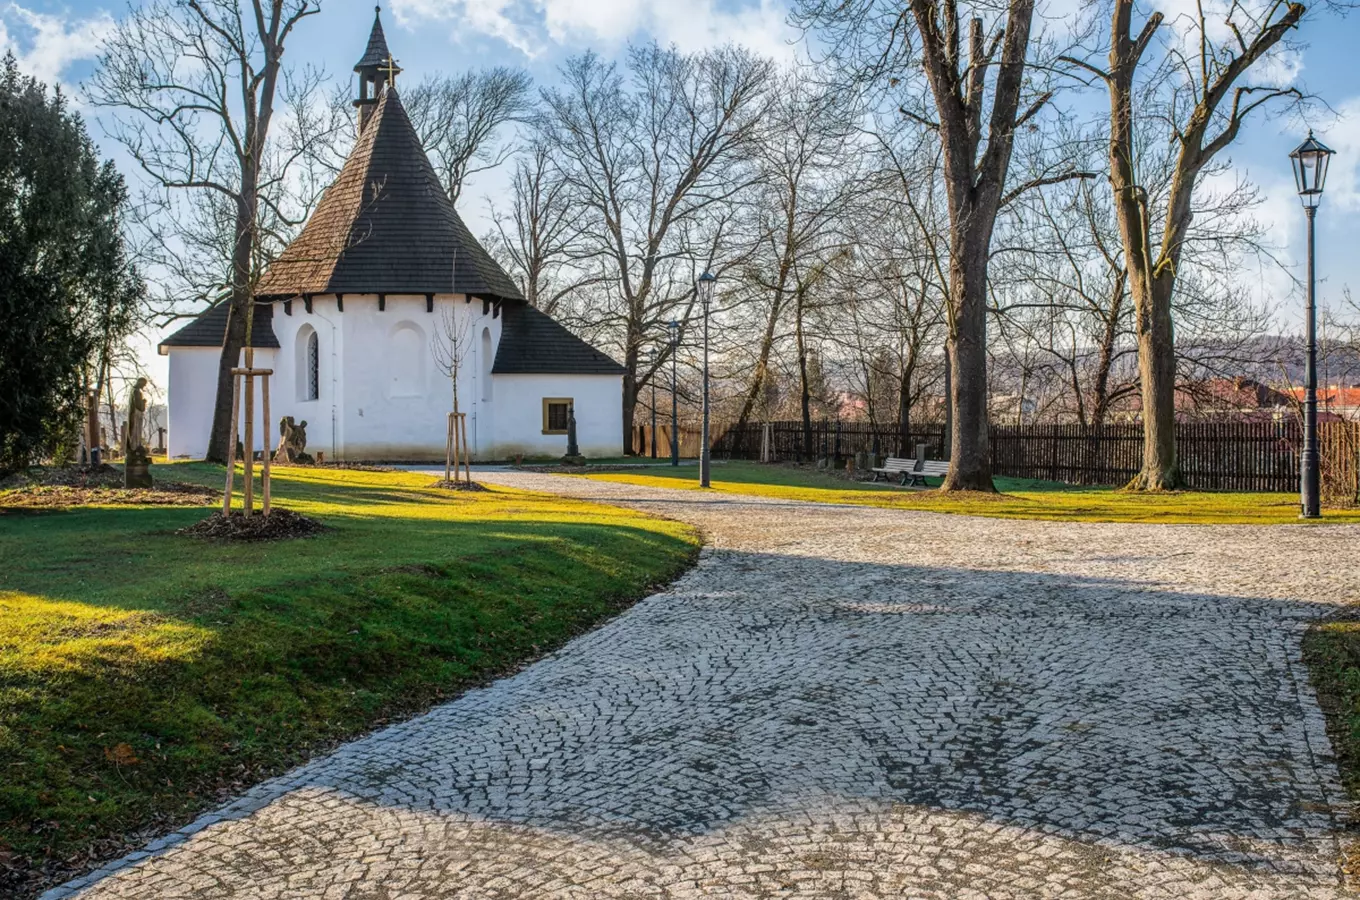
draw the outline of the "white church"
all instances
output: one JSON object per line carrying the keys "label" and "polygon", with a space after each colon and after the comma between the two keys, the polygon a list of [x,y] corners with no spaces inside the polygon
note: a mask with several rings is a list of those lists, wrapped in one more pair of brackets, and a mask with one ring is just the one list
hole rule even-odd
{"label": "white church", "polygon": [[[308,451],[340,461],[442,461],[453,389],[447,367],[451,337],[463,349],[458,378],[459,410],[467,414],[467,435],[475,460],[565,454],[568,410],[573,408],[582,455],[615,456],[623,454],[622,393],[624,368],[527,303],[514,283],[467,229],[440,184],[389,76],[400,72],[390,58],[380,21],[376,18],[367,48],[359,63],[358,138],[350,156],[302,230],[258,282],[252,339],[256,367],[273,369],[271,400],[274,435],[280,416],[307,422]],[[172,458],[201,458],[207,449],[228,306],[222,302],[162,341],[158,350],[169,359],[167,450]]]}

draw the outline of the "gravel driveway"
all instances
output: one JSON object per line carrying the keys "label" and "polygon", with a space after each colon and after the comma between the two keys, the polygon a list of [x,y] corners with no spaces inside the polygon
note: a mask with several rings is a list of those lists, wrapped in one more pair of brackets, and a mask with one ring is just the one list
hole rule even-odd
{"label": "gravel driveway", "polygon": [[[1343,896],[1337,862],[1345,810],[1323,725],[1299,655],[1302,628],[1336,604],[1357,600],[1359,527],[1152,526],[1017,522],[673,491],[499,471],[481,479],[632,505],[700,525],[710,542],[698,567],[677,583],[522,673],[359,741],[269,784],[133,858],[110,866],[82,897],[419,898],[975,897],[1242,898]],[[64,897],[94,877],[50,893]]]}

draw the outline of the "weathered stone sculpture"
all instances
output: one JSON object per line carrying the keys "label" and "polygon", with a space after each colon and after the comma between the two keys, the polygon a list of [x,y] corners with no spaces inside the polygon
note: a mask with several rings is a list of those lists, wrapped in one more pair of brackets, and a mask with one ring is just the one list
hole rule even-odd
{"label": "weathered stone sculpture", "polygon": [[305,452],[306,444],[306,419],[297,424],[292,416],[281,417],[279,425],[280,432],[279,445],[273,456],[273,462],[281,464],[310,464],[314,462],[313,457]]}
{"label": "weathered stone sculpture", "polygon": [[147,384],[147,379],[143,377],[137,380],[129,393],[126,406],[127,416],[124,432],[124,483],[126,488],[149,488],[153,486],[153,479],[149,472],[150,456],[143,440],[143,426],[146,409],[146,401],[143,390]]}
{"label": "weathered stone sculpture", "polygon": [[562,459],[563,465],[585,465],[585,460],[579,451],[577,436],[577,426],[573,405],[568,405],[567,436],[567,453]]}

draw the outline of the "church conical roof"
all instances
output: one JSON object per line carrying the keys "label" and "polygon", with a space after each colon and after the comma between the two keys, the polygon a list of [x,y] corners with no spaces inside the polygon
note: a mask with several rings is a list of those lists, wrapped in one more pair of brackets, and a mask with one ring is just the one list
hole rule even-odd
{"label": "church conical roof", "polygon": [[523,300],[519,289],[464,225],[440,183],[394,88],[387,87],[336,180],[328,187],[300,234],[269,267],[256,290],[260,298],[283,298],[305,294],[456,293],[488,298]]}
{"label": "church conical roof", "polygon": [[354,71],[360,71],[365,68],[371,68],[385,65],[391,56],[389,51],[380,19],[380,7],[375,7],[375,19],[364,55],[354,67]]}

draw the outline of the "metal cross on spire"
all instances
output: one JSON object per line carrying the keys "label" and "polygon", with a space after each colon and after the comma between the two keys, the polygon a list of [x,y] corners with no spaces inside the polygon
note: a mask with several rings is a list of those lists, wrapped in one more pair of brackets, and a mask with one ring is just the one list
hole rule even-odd
{"label": "metal cross on spire", "polygon": [[385,73],[387,77],[387,81],[388,85],[394,87],[396,75],[402,71],[396,64],[396,62],[390,53],[389,54],[386,61],[386,65],[379,67],[378,71]]}

